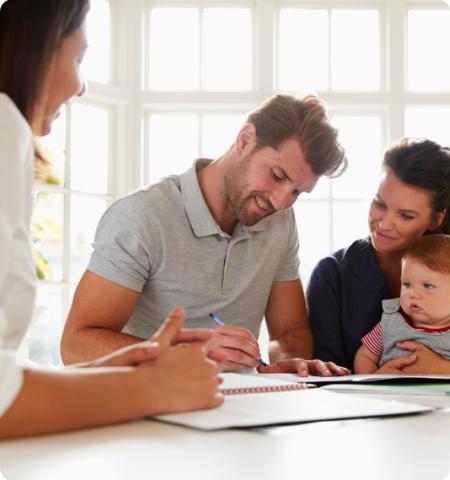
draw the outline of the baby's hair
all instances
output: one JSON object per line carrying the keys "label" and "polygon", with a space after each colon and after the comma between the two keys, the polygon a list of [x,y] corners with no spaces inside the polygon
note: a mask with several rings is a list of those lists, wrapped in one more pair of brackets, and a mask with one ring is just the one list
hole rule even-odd
{"label": "baby's hair", "polygon": [[403,257],[402,261],[407,258],[416,260],[422,263],[432,270],[441,273],[450,275],[450,235],[440,234],[435,234],[431,235],[427,235],[412,243],[407,249]]}

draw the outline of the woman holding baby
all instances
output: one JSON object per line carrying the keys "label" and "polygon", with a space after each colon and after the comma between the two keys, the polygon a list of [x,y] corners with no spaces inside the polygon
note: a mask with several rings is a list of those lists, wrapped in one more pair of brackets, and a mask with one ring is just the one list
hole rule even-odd
{"label": "woman holding baby", "polygon": [[[404,139],[385,153],[380,184],[370,206],[368,218],[369,236],[331,254],[320,261],[314,269],[307,290],[309,314],[315,345],[315,356],[325,361],[332,361],[353,370],[355,354],[360,347],[362,338],[380,321],[383,313],[382,300],[400,297],[402,289],[401,279],[402,259],[407,248],[424,236],[435,234],[450,234],[450,149],[426,139]],[[396,344],[404,354],[385,363],[378,372],[437,374],[450,374],[450,362],[423,344],[406,339]]]}

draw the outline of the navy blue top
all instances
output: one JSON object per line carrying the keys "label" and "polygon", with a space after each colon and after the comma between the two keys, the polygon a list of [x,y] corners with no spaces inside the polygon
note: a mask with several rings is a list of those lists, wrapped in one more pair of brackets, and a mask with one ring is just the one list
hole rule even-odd
{"label": "navy blue top", "polygon": [[307,290],[307,298],[309,309],[309,317],[314,339],[315,357],[325,361],[332,361],[353,370],[354,357],[361,344],[361,338],[370,331],[381,318],[382,312],[382,300],[391,298],[386,280],[376,261],[374,250],[369,239],[362,239],[356,241],[348,247],[331,254],[320,261],[313,271]]}

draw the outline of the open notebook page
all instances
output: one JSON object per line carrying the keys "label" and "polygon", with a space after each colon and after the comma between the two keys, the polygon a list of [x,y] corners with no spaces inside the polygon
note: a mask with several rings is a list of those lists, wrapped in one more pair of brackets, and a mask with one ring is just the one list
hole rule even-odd
{"label": "open notebook page", "polygon": [[[215,409],[187,413],[164,415],[155,418],[172,423],[205,430],[211,430],[235,427],[249,427],[309,422],[316,421],[410,414],[431,411],[430,408],[419,405],[407,404],[362,398],[358,396],[338,394],[317,389],[303,389],[292,391],[227,395],[223,405]],[[226,386],[238,381],[248,385],[256,380],[227,378],[229,374],[223,374],[226,381]],[[258,382],[262,381],[263,376]]]}

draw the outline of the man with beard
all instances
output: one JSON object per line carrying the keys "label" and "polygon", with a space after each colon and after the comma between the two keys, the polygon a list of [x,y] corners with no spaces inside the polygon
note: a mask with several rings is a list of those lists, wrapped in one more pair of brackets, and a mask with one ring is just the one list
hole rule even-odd
{"label": "man with beard", "polygon": [[346,168],[345,153],[337,140],[337,131],[330,124],[323,104],[315,95],[302,98],[279,93],[249,115],[230,149],[217,160],[198,159],[185,174],[170,177],[115,202],[105,213],[99,224],[89,265],[77,288],[62,340],[62,356],[66,363],[86,361],[151,336],[159,328],[161,320],[175,305],[182,305],[186,313],[186,327],[210,328],[213,324],[209,316],[213,311],[225,324],[216,327],[210,345],[210,356],[224,363],[226,369],[253,368],[260,362],[261,353],[256,339],[264,316],[270,337],[269,353],[271,366],[259,367],[260,371],[293,371],[302,374],[342,374],[344,370],[333,364],[308,359],[312,358],[312,339],[307,318],[303,289],[299,276],[298,237],[292,205],[302,192],[311,192],[321,175],[335,176]]}

